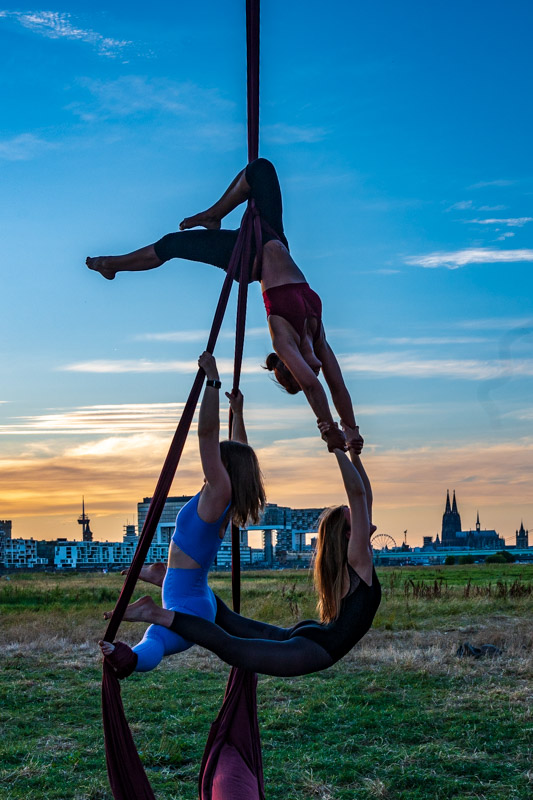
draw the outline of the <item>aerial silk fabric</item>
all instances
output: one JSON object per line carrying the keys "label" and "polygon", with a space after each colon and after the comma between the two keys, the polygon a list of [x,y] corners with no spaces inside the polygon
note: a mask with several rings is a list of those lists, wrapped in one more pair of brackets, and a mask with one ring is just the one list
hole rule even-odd
{"label": "aerial silk fabric", "polygon": [[[204,754],[199,780],[200,797],[204,800],[264,800],[262,764],[256,705],[256,676],[244,670],[233,669],[230,675],[223,706],[211,730]],[[117,641],[114,662],[118,670],[103,660],[102,707],[108,777],[115,800],[156,800],[136,749],[124,712],[118,678],[128,676],[134,669],[128,650]],[[104,637],[106,641],[113,642],[148,552],[180,459],[202,388],[205,375],[200,369],[195,379],[160,475],[131,566]],[[254,203],[250,201],[242,220],[239,234],[223,285],[206,348],[207,352],[213,352],[224,316],[234,277],[240,272],[233,387],[238,390],[240,378],[245,329],[248,276],[251,267],[252,235],[255,235],[257,259],[261,258],[261,224]],[[248,106],[248,161],[256,160],[258,154],[259,112],[259,0],[247,0]],[[232,583],[235,610],[240,611],[239,554],[238,529],[232,529],[235,560],[232,570]]]}
{"label": "aerial silk fabric", "polygon": [[[121,698],[120,687],[115,670],[104,658],[102,690],[102,707],[108,777],[115,800],[156,800],[137,752],[126,720]],[[203,383],[204,373],[199,371],[190,394],[159,479],[133,561],[104,639],[112,642],[131,596],[139,573],[146,556],[179,461]],[[239,365],[242,358],[243,335],[245,323],[247,282],[250,265],[252,230],[260,226],[254,226],[254,210],[251,204],[244,214],[240,232],[224,283],[212,328],[207,349],[212,352],[223,318],[235,272],[241,265],[241,276],[237,320],[237,330],[242,329]],[[238,733],[234,739],[238,743],[240,739]],[[233,796],[228,794],[227,800]]]}
{"label": "aerial silk fabric", "polygon": [[257,717],[256,690],[258,676],[246,670],[232,668],[226,690],[224,701],[218,716],[212,726],[207,742],[202,762],[199,780],[199,795],[202,800],[264,800],[263,773],[260,739]]}

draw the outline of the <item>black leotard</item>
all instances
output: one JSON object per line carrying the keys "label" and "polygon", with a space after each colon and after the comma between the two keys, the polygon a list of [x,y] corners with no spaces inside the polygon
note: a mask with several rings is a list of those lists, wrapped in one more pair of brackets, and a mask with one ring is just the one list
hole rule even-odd
{"label": "black leotard", "polygon": [[350,587],[348,593],[343,599],[339,615],[332,623],[322,624],[312,620],[307,620],[299,622],[291,629],[290,638],[297,636],[303,637],[314,641],[326,650],[333,660],[337,661],[349,652],[353,647],[367,632],[370,628],[381,599],[381,587],[374,569],[373,572],[372,585],[368,586],[348,563],[348,570],[350,577]]}
{"label": "black leotard", "polygon": [[243,617],[233,612],[217,597],[216,623],[176,611],[170,628],[187,639],[212,651],[228,664],[260,673],[284,677],[312,673],[329,667],[345,655],[364,635],[369,629],[381,599],[380,583],[374,570],[371,587],[364,583],[350,567],[350,590],[342,602],[341,611],[337,620],[327,625],[312,621],[303,621],[287,629]]}

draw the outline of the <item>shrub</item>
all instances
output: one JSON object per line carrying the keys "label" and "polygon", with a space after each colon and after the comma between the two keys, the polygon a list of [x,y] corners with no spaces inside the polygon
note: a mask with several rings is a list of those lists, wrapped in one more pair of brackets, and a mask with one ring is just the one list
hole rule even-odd
{"label": "shrub", "polygon": [[455,556],[451,555],[447,555],[444,563],[446,565],[455,565],[456,561],[456,560]]}
{"label": "shrub", "polygon": [[492,554],[486,557],[485,562],[487,564],[503,564],[507,563],[507,559],[504,557],[503,553],[495,553],[497,554]]}
{"label": "shrub", "polygon": [[516,561],[516,557],[511,553],[508,551],[503,550],[505,551],[501,551],[501,554],[507,563],[513,563]]}
{"label": "shrub", "polygon": [[468,554],[459,557],[458,562],[460,564],[471,564],[475,563],[475,560],[473,556],[474,555]]}

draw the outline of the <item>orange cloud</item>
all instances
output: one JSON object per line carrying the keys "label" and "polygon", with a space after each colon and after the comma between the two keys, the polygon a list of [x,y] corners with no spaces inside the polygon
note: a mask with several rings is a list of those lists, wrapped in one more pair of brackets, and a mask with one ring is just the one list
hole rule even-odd
{"label": "orange cloud", "polygon": [[[14,536],[41,538],[58,535],[76,538],[80,536],[75,522],[84,494],[97,538],[121,539],[123,522],[133,521],[137,502],[153,492],[169,443],[168,433],[149,432],[109,436],[67,446],[51,442],[29,447],[22,454],[0,460],[0,516],[14,519]],[[526,526],[532,514],[530,465],[533,459],[533,439],[491,444],[386,450],[378,449],[365,451],[365,464],[372,480],[375,502],[375,520],[382,530],[399,539],[408,528],[410,544],[419,544],[423,535],[434,535],[439,531],[446,489],[456,489],[464,528],[474,525],[476,509],[480,509],[483,527],[495,528],[505,537],[511,537],[523,516]],[[265,477],[270,502],[296,507],[315,507],[344,502],[344,494],[336,463],[314,435],[305,438],[281,439],[257,450]],[[172,490],[172,494],[193,494],[200,487],[202,479],[195,436],[190,436]]]}

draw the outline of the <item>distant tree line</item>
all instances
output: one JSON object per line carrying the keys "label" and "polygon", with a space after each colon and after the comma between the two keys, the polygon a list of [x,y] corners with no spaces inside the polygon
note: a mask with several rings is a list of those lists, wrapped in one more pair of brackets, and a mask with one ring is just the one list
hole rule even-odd
{"label": "distant tree line", "polygon": [[[497,553],[488,555],[485,559],[484,563],[489,564],[499,564],[512,563],[516,561],[516,557],[508,551],[503,550]],[[475,559],[472,554],[457,556],[450,555],[446,556],[445,565],[453,565],[457,564],[462,565],[475,563]]]}

